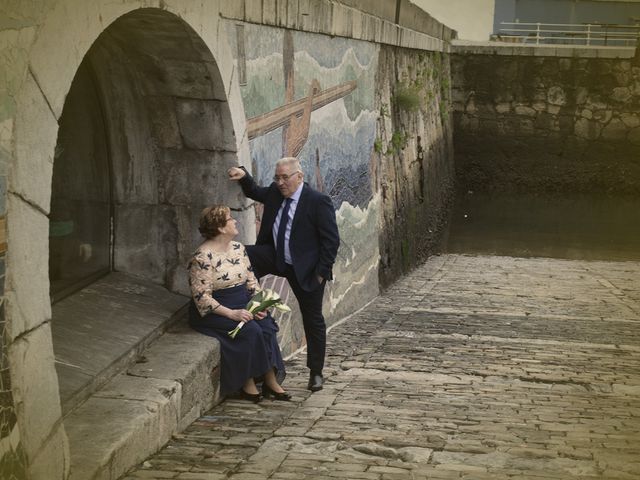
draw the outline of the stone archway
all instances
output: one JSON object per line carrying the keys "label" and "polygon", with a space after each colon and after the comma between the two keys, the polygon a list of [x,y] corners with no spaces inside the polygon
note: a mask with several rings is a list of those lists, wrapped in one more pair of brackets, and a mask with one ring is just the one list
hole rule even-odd
{"label": "stone archway", "polygon": [[[237,163],[236,142],[225,91],[216,62],[204,43],[190,27],[173,15],[157,9],[142,9],[120,17],[100,35],[83,59],[68,94],[62,113],[54,162],[51,216],[68,222],[67,217],[74,216],[72,223],[63,224],[51,241],[67,238],[74,246],[85,245],[81,252],[65,252],[66,265],[54,267],[70,270],[91,262],[98,254],[103,256],[98,265],[85,274],[90,279],[94,271],[109,269],[128,273],[165,286],[171,291],[186,292],[185,262],[197,238],[197,217],[201,209],[212,202],[222,201],[231,194],[224,167]],[[108,245],[91,249],[92,243],[99,246],[102,238]],[[112,225],[109,244],[109,218]]]}
{"label": "stone archway", "polygon": [[[157,335],[186,300],[167,292],[188,294],[185,264],[198,242],[197,218],[204,205],[223,202],[233,194],[225,170],[237,163],[236,146],[229,108],[216,61],[198,35],[178,17],[158,9],[140,9],[118,18],[96,40],[81,62],[64,104],[54,159],[50,223],[49,268],[53,300],[73,294],[53,306],[52,317],[53,342],[64,416],[123,367]],[[90,284],[89,291],[79,289]]]}
{"label": "stone archway", "polygon": [[[179,268],[194,241],[191,227],[201,205],[230,196],[215,180],[215,169],[231,164],[248,162],[248,147],[244,129],[244,115],[237,84],[233,79],[233,59],[225,41],[220,39],[218,29],[218,2],[170,2],[144,2],[145,6],[163,7],[138,9],[134,1],[123,4],[61,0],[43,18],[29,54],[29,68],[16,102],[14,155],[9,174],[7,208],[8,245],[6,287],[6,330],[9,346],[8,358],[21,440],[32,478],[65,478],[69,456],[64,430],[52,344],[49,281],[47,276],[49,219],[53,158],[64,153],[56,149],[59,123],[75,78],[94,89],[101,105],[112,180],[113,238],[111,268],[133,274],[174,291],[182,291]],[[223,131],[201,133],[202,121],[222,125]],[[182,40],[186,48],[169,54],[165,47],[173,40]],[[191,188],[189,178],[197,178],[199,187]],[[143,245],[145,231],[154,240]],[[180,70],[179,62],[193,64]],[[76,127],[88,128],[76,119]],[[170,83],[180,77],[180,86]]]}

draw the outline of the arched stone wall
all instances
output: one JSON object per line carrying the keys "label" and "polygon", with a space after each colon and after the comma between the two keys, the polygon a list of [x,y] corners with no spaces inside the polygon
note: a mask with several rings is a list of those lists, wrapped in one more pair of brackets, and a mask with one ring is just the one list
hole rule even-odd
{"label": "arched stone wall", "polygon": [[[200,240],[197,230],[198,215],[202,208],[214,202],[226,202],[237,188],[226,177],[227,167],[237,164],[236,143],[229,107],[217,64],[206,46],[194,31],[176,17],[157,9],[142,9],[120,17],[101,34],[88,52],[74,81],[72,91],[93,84],[100,100],[100,106],[87,105],[83,96],[73,95],[65,104],[65,111],[86,110],[84,116],[63,115],[62,129],[58,139],[56,164],[62,160],[73,162],[78,166],[65,174],[71,177],[96,149],[107,150],[101,154],[109,159],[112,183],[114,270],[140,277],[165,286],[170,290],[188,294],[185,266],[191,253]],[[99,135],[90,126],[105,123],[106,146],[87,145],[88,154],[68,153],[70,145]],[[59,194],[64,195],[72,182],[58,177]]]}
{"label": "arched stone wall", "polygon": [[[7,266],[4,307],[6,318],[4,325],[11,389],[19,433],[10,439],[25,452],[29,478],[64,479],[68,473],[69,455],[62,421],[52,347],[50,321],[49,279],[45,273],[48,257],[48,214],[50,205],[52,168],[60,116],[73,79],[86,54],[102,32],[120,17],[140,8],[156,8],[180,19],[199,36],[219,68],[220,91],[225,92],[230,114],[230,128],[235,136],[235,144],[227,146],[244,165],[248,162],[248,147],[244,124],[244,115],[230,53],[225,38],[218,33],[219,2],[173,1],[133,1],[118,3],[95,0],[60,0],[53,6],[47,1],[40,18],[35,18],[27,39],[17,39],[28,52],[23,77],[16,80],[14,118],[2,119],[3,146],[10,145],[8,159],[9,167],[6,199],[7,211]],[[0,444],[7,444],[6,437],[1,437]],[[174,285],[180,281],[164,279]],[[254,222],[247,221],[248,229]]]}

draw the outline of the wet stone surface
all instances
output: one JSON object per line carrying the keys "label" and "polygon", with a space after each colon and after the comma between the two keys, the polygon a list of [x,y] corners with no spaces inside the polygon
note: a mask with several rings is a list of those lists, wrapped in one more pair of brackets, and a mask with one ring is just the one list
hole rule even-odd
{"label": "wet stone surface", "polygon": [[126,480],[139,479],[324,479],[639,479],[640,474],[640,262],[598,262],[448,255],[435,257],[390,288],[372,304],[329,332],[325,389],[312,395],[305,390],[307,378],[304,354],[289,362],[285,385],[295,398],[289,403],[265,400],[258,405],[227,399],[172,440],[169,445],[125,476]]}

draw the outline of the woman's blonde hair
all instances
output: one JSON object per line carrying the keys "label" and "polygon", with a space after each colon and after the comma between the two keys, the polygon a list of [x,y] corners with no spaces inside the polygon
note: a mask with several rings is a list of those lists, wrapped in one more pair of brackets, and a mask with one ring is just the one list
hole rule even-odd
{"label": "woman's blonde hair", "polygon": [[220,234],[220,228],[222,228],[226,225],[228,216],[230,213],[229,207],[222,205],[212,205],[214,206],[207,207],[202,210],[199,221],[199,231],[204,238],[211,239]]}

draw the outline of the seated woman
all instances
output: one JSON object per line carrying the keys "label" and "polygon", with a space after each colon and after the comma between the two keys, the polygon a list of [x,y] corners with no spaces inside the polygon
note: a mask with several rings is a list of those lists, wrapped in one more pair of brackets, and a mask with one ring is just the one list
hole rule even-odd
{"label": "seated woman", "polygon": [[[241,398],[257,402],[261,399],[255,380],[263,377],[263,395],[286,401],[291,398],[278,383],[284,379],[285,369],[277,339],[278,328],[272,317],[264,311],[254,316],[245,308],[254,292],[260,288],[253,272],[244,246],[232,239],[237,235],[236,220],[231,218],[229,207],[218,205],[205,208],[200,215],[199,230],[205,240],[197,249],[189,264],[189,280],[192,296],[189,312],[189,322],[192,328],[201,333],[217,338],[221,348],[220,394],[224,396],[238,392]],[[227,334],[237,326],[239,322],[244,322],[243,327],[233,339]]]}

